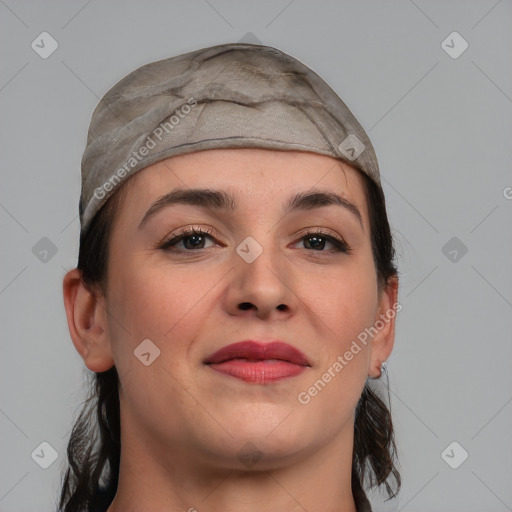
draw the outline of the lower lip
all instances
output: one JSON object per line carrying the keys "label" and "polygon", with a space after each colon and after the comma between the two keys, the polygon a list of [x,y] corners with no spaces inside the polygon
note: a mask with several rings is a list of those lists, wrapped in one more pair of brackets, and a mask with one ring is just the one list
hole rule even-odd
{"label": "lower lip", "polygon": [[306,366],[297,365],[286,361],[278,360],[249,361],[241,359],[234,359],[220,363],[207,365],[211,368],[219,372],[233,376],[244,381],[263,384],[269,382],[273,382],[299,375],[306,369]]}

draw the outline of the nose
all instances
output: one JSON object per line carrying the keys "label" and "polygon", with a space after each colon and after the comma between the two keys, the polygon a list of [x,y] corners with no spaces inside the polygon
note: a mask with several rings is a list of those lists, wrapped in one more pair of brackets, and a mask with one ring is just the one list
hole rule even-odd
{"label": "nose", "polygon": [[255,316],[261,319],[268,319],[272,317],[283,319],[294,315],[297,309],[298,299],[295,289],[297,284],[293,266],[279,249],[272,246],[270,241],[264,245],[257,244],[262,252],[252,261],[244,256],[244,249],[254,250],[254,239],[250,239],[249,245],[241,245],[238,252],[233,252],[233,269],[229,274],[229,280],[226,306],[229,314],[237,316]]}

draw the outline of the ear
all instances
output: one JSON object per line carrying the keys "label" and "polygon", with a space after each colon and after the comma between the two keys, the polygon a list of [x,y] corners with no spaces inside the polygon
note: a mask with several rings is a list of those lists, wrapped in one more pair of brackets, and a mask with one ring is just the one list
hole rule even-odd
{"label": "ear", "polygon": [[395,335],[395,322],[397,313],[401,310],[401,306],[398,302],[398,276],[391,277],[385,287],[382,291],[378,310],[375,318],[374,327],[378,330],[373,338],[371,348],[370,365],[368,375],[372,378],[378,378],[381,374],[382,363],[386,361],[390,354],[393,348]]}
{"label": "ear", "polygon": [[66,273],[63,282],[63,294],[69,331],[74,345],[87,367],[94,372],[104,372],[111,368],[114,364],[106,322],[107,318],[104,299],[102,295],[93,293],[85,287],[81,278],[81,271],[76,268]]}

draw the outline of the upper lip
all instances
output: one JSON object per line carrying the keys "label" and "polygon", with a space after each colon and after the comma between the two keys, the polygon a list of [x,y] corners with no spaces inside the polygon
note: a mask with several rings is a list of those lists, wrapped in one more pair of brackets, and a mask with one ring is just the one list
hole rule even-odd
{"label": "upper lip", "polygon": [[285,361],[302,366],[310,366],[309,362],[304,354],[293,346],[281,341],[261,342],[251,340],[247,340],[225,346],[208,356],[204,361],[205,364],[214,364],[223,362],[231,359],[240,358],[257,361],[261,360],[276,359]]}

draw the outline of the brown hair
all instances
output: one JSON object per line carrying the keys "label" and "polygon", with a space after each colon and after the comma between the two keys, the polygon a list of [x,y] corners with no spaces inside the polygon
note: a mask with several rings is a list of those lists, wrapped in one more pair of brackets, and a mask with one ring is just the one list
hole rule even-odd
{"label": "brown hair", "polygon": [[[120,435],[120,408],[118,390],[118,376],[115,366],[107,371],[92,374],[91,390],[83,408],[73,427],[67,449],[68,467],[64,475],[59,506],[61,512],[106,511],[113,499],[117,490],[119,471],[121,442]],[[352,487],[354,494],[364,488],[385,485],[389,499],[397,495],[401,485],[401,478],[395,464],[396,450],[391,414],[383,399],[366,383],[355,412],[353,463],[352,468]],[[110,236],[123,191],[131,180],[127,180],[107,201],[93,219],[89,229],[81,236],[77,268],[81,270],[83,284],[94,293],[106,293],[107,269]],[[388,219],[383,191],[366,174],[362,173],[370,221],[372,250],[380,291],[384,288],[391,278],[397,278],[397,269],[394,263],[395,253]],[[389,389],[386,397],[389,403]]]}

